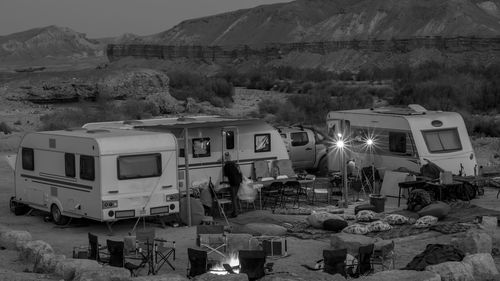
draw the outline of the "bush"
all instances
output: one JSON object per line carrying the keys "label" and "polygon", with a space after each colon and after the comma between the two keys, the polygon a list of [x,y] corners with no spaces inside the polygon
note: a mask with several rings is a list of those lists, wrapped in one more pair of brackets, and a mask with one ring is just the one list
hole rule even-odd
{"label": "bush", "polygon": [[4,122],[2,121],[0,124],[0,132],[3,132],[5,134],[10,134],[12,133],[12,129]]}

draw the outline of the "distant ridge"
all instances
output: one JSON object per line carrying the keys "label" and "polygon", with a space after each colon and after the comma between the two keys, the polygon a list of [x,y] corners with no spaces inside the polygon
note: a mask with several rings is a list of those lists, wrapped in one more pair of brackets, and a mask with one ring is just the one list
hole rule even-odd
{"label": "distant ridge", "polygon": [[[270,43],[279,43],[377,39],[406,38],[428,36],[454,37],[459,36],[493,37],[500,36],[500,0],[483,1],[479,0],[297,0],[292,2],[268,5],[184,21],[169,30],[156,34],[142,37],[143,42],[167,45],[262,45]],[[138,43],[138,38],[134,37],[134,43]]]}
{"label": "distant ridge", "polygon": [[32,61],[40,59],[55,58],[77,58],[96,57],[104,55],[104,45],[95,40],[88,39],[85,34],[74,31],[70,28],[54,26],[45,27],[32,29],[4,36],[0,36],[0,61],[5,62],[21,62]]}

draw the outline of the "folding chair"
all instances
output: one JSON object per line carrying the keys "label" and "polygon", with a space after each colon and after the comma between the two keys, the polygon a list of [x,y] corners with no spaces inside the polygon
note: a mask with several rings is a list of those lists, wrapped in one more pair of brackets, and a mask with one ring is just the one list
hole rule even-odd
{"label": "folding chair", "polygon": [[107,240],[107,246],[109,253],[109,265],[116,267],[121,267],[125,268],[129,270],[132,276],[137,276],[136,271],[144,266],[146,262],[144,259],[141,259],[141,262],[138,264],[131,263],[126,261],[124,253],[124,241],[119,241]]}
{"label": "folding chair", "polygon": [[208,249],[207,255],[215,253],[225,258],[227,257],[226,253],[227,247],[227,238],[224,233],[224,225],[197,225],[197,245],[203,249]]}
{"label": "folding chair", "polygon": [[254,161],[254,178],[255,180],[259,180],[271,177],[271,175],[269,169],[268,161],[264,160],[257,160],[259,161]]}
{"label": "folding chair", "polygon": [[283,188],[283,183],[279,182],[274,182],[269,185],[271,186],[266,186],[261,189],[261,195],[264,197],[263,208],[265,207],[267,202],[270,201],[274,201],[273,204],[272,209],[273,211],[276,207],[281,198],[281,192]]}
{"label": "folding chair", "polygon": [[266,274],[264,269],[266,261],[266,252],[259,250],[240,250],[238,253],[238,257],[240,264],[240,274],[244,273],[247,274],[249,280],[255,280],[261,278]]}
{"label": "folding chair", "polygon": [[[374,244],[370,244],[365,246],[360,246],[358,250],[358,254],[356,257],[357,261],[358,262],[353,265],[347,268],[351,269],[350,273],[351,277],[357,278],[363,275],[367,275],[371,273],[373,273],[372,258],[373,253],[374,249]],[[356,267],[356,270],[352,270],[355,267]]]}
{"label": "folding chair", "polygon": [[207,251],[194,249],[193,248],[189,248],[187,249],[188,253],[188,258],[187,277],[190,278],[206,273],[209,269],[207,259],[208,261],[208,258]]}
{"label": "folding chair", "polygon": [[156,237],[156,232],[154,228],[147,228],[149,229],[137,230],[136,233],[136,237],[137,245],[138,249],[145,250],[147,254],[144,254],[147,258],[149,262],[149,269],[148,274],[156,274],[161,267],[166,263],[174,270],[176,269],[172,264],[169,259],[171,256],[175,261],[175,241],[171,241],[162,239]]}
{"label": "folding chair", "polygon": [[343,276],[347,278],[345,261],[347,256],[347,249],[339,249],[335,250],[323,250],[324,268],[324,272],[334,275],[335,274],[340,274]]}
{"label": "folding chair", "polygon": [[[104,251],[108,248],[106,246],[102,246],[98,241],[98,236],[93,234],[89,232],[88,235],[88,246],[84,247],[85,246],[78,246],[73,248],[73,258],[87,258],[93,260],[95,260],[100,263],[104,264],[109,262],[109,259],[107,251]],[[82,252],[81,249],[86,249],[86,251]]]}
{"label": "folding chair", "polygon": [[288,181],[283,184],[281,193],[280,202],[282,207],[286,207],[286,203],[288,202],[292,202],[292,206],[295,206],[296,203],[298,208],[299,206],[300,208],[300,200],[301,191],[301,187],[299,182],[297,181]]}
{"label": "folding chair", "polygon": [[[389,269],[395,269],[395,254],[394,250],[395,244],[393,239],[391,242],[392,243],[388,243],[380,247],[380,249],[375,249],[373,254],[371,264],[372,262],[372,266],[379,265],[380,265],[382,270]],[[388,261],[390,262],[388,266],[387,267],[386,262]]]}

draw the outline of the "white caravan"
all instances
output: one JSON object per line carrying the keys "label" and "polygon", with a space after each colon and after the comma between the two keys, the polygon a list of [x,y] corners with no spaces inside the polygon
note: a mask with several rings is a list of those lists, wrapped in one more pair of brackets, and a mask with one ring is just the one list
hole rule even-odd
{"label": "white caravan", "polygon": [[[346,142],[343,150],[346,158],[342,161],[353,159],[358,167],[366,167],[373,163],[382,173],[386,170],[394,170],[402,167],[415,172],[419,172],[421,166],[429,160],[446,170],[458,175],[477,175],[477,165],[473,149],[463,120],[460,114],[453,112],[429,111],[418,105],[410,105],[406,108],[382,108],[333,111],[329,112],[327,116],[328,134],[336,139],[341,138]],[[343,156],[333,144],[329,149],[329,170],[339,170],[339,159]]]}
{"label": "white caravan", "polygon": [[[280,159],[289,159],[284,142],[277,130],[262,120],[256,119],[239,119],[216,116],[197,116],[195,117],[165,118],[158,119],[89,123],[82,127],[91,129],[114,128],[166,132],[170,132],[175,135],[178,141],[179,149],[179,188],[196,186],[197,184],[207,182],[210,178],[215,186],[223,181],[222,175],[223,155],[229,152],[232,160],[237,162],[244,176],[252,179],[253,167],[253,161],[264,160],[270,161]],[[186,184],[186,150],[188,157],[188,175]]]}
{"label": "white caravan", "polygon": [[110,222],[122,219],[174,213],[179,211],[179,192],[177,182],[177,143],[173,134],[120,130],[89,130],[80,128],[67,130],[27,133],[22,140],[18,151],[15,170],[15,195],[11,200],[11,208],[17,215],[27,211],[28,207],[49,212],[55,224],[65,224],[70,217],[87,218],[98,221]]}

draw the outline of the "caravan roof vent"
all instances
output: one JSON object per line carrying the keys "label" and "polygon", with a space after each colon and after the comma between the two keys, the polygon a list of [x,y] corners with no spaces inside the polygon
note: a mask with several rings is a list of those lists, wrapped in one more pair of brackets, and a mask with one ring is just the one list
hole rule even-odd
{"label": "caravan roof vent", "polygon": [[107,133],[111,131],[104,129],[92,129],[94,130],[89,130],[86,132],[92,134],[97,133]]}
{"label": "caravan roof vent", "polygon": [[81,127],[74,127],[70,128],[66,128],[65,131],[85,131],[88,129]]}
{"label": "caravan roof vent", "polygon": [[405,108],[401,107],[389,107],[385,108],[375,108],[373,111],[377,113],[384,114],[403,115],[421,115],[426,114],[426,111],[417,111],[412,108],[408,107]]}
{"label": "caravan roof vent", "polygon": [[122,122],[124,123],[122,124],[130,125],[139,124],[143,124],[143,122],[139,120],[127,120]]}
{"label": "caravan roof vent", "polygon": [[195,121],[196,119],[192,117],[180,117],[176,120],[182,122]]}
{"label": "caravan roof vent", "polygon": [[408,107],[409,108],[415,111],[415,112],[424,113],[427,111],[424,107],[418,104],[409,104]]}

